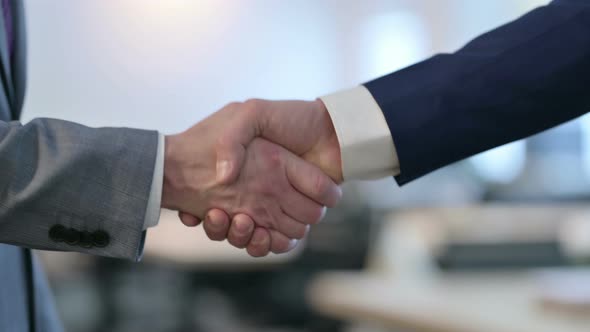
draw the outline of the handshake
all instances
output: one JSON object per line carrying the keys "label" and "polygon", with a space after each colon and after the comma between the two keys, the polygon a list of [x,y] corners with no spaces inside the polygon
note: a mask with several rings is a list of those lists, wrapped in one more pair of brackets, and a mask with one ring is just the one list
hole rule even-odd
{"label": "handshake", "polygon": [[251,100],[241,103],[231,103],[181,134],[166,136],[162,207],[179,211],[180,218],[186,226],[197,226],[203,220],[204,229],[210,239],[220,241],[227,239],[233,246],[246,249],[251,256],[260,257],[270,253],[282,253],[290,251],[306,234],[310,225],[317,223],[323,218],[326,208],[335,206],[342,195],[339,185],[343,180],[339,142],[329,115],[322,101],[280,101]]}

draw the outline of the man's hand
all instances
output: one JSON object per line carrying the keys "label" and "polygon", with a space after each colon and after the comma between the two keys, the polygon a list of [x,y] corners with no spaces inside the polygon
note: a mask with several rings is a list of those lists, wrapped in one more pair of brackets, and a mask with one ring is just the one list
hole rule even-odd
{"label": "man's hand", "polygon": [[[244,149],[254,137],[260,136],[272,141],[301,156],[306,160],[318,166],[338,183],[342,182],[342,174],[339,145],[334,128],[327,110],[321,101],[276,101],[252,100],[245,103],[230,104],[218,112],[232,113],[234,117],[232,123],[221,133],[217,148],[218,164],[218,179],[225,183],[230,183],[238,175],[243,161]],[[263,243],[280,241],[280,234],[272,230],[268,231],[260,227],[256,228],[251,216],[242,214],[235,216],[231,222],[228,216],[222,210],[211,210],[203,226],[207,234],[212,240],[223,240],[227,238],[232,245],[242,248],[246,242],[248,251],[252,256],[265,256],[269,251]],[[185,213],[180,213],[181,220],[188,225],[198,225],[200,220]]]}
{"label": "man's hand", "polygon": [[[288,250],[292,245],[291,239],[300,239],[306,234],[308,225],[318,222],[324,214],[324,206],[334,206],[341,196],[340,188],[327,176],[315,166],[307,163],[281,147],[261,139],[253,140],[244,151],[239,174],[231,183],[220,183],[216,177],[216,150],[219,134],[231,119],[230,114],[217,113],[183,133],[166,137],[166,154],[164,170],[164,184],[162,198],[162,207],[188,212],[198,218],[204,217],[207,211],[214,208],[227,212],[231,217],[244,214],[256,219],[258,225],[273,231],[273,244],[266,236],[258,242],[268,250],[280,252]],[[256,242],[259,237],[252,224],[246,223],[247,230],[254,236],[245,240]],[[237,228],[244,224],[237,216],[234,218]],[[196,219],[192,219],[187,225],[194,225]]]}
{"label": "man's hand", "polygon": [[217,112],[231,114],[232,120],[219,134],[219,142],[217,147],[218,179],[222,182],[227,183],[231,182],[238,176],[243,162],[245,149],[255,137],[262,137],[283,147],[319,167],[334,180],[338,183],[342,182],[342,175],[340,151],[335,131],[330,117],[324,105],[320,100],[312,101],[284,101],[250,100],[243,103],[232,103]]}

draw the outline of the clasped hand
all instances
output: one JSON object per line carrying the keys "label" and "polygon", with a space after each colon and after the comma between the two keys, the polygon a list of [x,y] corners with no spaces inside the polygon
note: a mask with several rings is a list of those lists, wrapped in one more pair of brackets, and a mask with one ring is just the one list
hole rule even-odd
{"label": "clasped hand", "polygon": [[177,210],[183,223],[188,226],[197,226],[202,220],[207,235],[213,240],[221,241],[226,239],[237,248],[246,248],[249,254],[256,257],[265,256],[270,252],[283,253],[295,248],[298,240],[303,238],[311,225],[315,224],[323,218],[326,207],[334,207],[342,196],[338,185],[342,180],[340,151],[335,131],[328,113],[321,101],[279,101],[251,100],[243,103],[232,103],[182,133],[166,137],[162,207]]}

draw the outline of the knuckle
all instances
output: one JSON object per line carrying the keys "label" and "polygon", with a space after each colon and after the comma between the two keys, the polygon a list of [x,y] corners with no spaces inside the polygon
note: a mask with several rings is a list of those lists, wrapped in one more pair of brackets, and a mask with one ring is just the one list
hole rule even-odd
{"label": "knuckle", "polygon": [[246,114],[255,114],[260,110],[262,106],[261,104],[262,104],[260,99],[248,99],[239,106],[241,112],[245,113]]}
{"label": "knuckle", "polygon": [[263,100],[262,99],[254,98],[250,98],[243,102],[242,106],[245,108],[255,109],[259,109],[262,105],[263,104]]}
{"label": "knuckle", "polygon": [[259,134],[268,124],[268,118],[264,115],[266,111],[265,112],[267,102],[261,99],[249,99],[240,105],[240,114],[244,119],[241,121],[245,121],[251,123],[253,122],[257,124],[257,129]]}
{"label": "knuckle", "polygon": [[235,102],[230,102],[226,104],[223,108],[223,109],[234,110],[239,108],[242,103],[241,102],[237,102],[233,101]]}
{"label": "knuckle", "polygon": [[215,143],[217,149],[221,149],[229,145],[232,141],[232,137],[225,132],[222,131],[220,135],[216,138]]}

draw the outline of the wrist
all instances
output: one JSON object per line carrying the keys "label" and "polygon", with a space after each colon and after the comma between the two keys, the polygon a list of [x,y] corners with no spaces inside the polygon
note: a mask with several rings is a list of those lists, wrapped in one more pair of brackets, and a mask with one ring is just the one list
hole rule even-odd
{"label": "wrist", "polygon": [[342,183],[343,181],[341,153],[341,148],[332,118],[326,106],[322,100],[319,98],[313,101],[315,110],[321,114],[322,129],[321,130],[322,133],[314,149],[303,157],[319,167],[337,183]]}
{"label": "wrist", "polygon": [[[212,144],[202,137],[198,140],[196,136],[203,136],[203,130],[190,129],[183,133],[165,137],[164,169],[161,206],[168,209],[182,211],[201,217],[207,209],[209,200],[208,193],[217,185],[215,179],[215,151],[211,148]],[[201,135],[194,135],[195,131]]]}
{"label": "wrist", "polygon": [[325,112],[325,116],[327,119],[326,133],[325,148],[326,152],[325,159],[327,173],[335,182],[339,184],[345,180],[343,178],[342,163],[341,146],[333,123],[329,113],[326,109]]}

